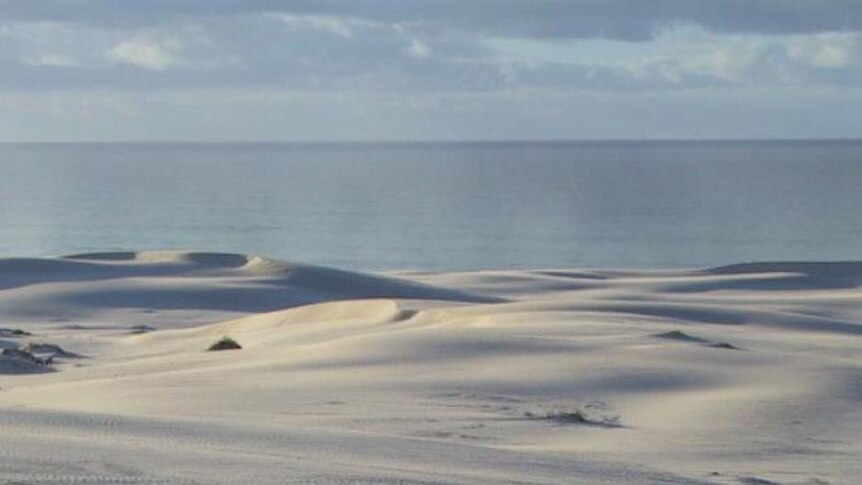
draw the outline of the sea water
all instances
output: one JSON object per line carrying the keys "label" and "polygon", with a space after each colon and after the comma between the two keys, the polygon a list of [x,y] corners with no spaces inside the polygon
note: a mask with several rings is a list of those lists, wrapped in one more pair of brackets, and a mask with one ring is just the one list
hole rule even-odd
{"label": "sea water", "polygon": [[615,142],[555,142],[336,144],[0,144],[0,257],[57,255],[96,251],[161,249],[251,253],[286,259],[361,270],[600,267],[605,268],[706,267],[731,263],[770,260],[862,260],[862,141],[745,141]]}

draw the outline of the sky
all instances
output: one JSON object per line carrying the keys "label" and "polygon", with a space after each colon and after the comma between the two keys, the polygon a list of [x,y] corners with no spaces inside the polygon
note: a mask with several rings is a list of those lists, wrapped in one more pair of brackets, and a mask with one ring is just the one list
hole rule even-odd
{"label": "sky", "polygon": [[825,138],[862,138],[862,0],[136,0],[0,0],[0,141],[363,141],[620,139]]}

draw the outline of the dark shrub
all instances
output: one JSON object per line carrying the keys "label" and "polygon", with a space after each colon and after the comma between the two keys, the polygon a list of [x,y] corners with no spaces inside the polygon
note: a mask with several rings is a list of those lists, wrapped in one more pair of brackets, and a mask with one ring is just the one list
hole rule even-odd
{"label": "dark shrub", "polygon": [[225,336],[218,341],[211,345],[208,349],[208,351],[236,350],[242,349],[242,346],[232,338]]}

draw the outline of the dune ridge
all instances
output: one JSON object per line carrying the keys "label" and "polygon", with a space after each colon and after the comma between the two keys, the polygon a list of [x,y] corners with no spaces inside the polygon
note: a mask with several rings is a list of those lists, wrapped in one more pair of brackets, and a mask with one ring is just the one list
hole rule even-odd
{"label": "dune ridge", "polygon": [[[4,357],[0,360],[0,483],[235,483],[242,480],[257,483],[556,484],[560,483],[851,484],[862,471],[862,263],[753,263],[719,268],[665,271],[547,269],[514,271],[360,273],[244,255],[171,252],[128,252],[0,260],[0,348],[22,348],[29,342],[56,345],[80,357],[59,359],[47,368]],[[242,350],[207,353],[208,346],[225,335],[238,341]]]}
{"label": "dune ridge", "polygon": [[[502,298],[420,283],[384,275],[374,275],[305,264],[284,262],[256,256],[215,253],[194,253],[175,251],[144,251],[134,252],[81,254],[58,258],[0,258],[0,311],[22,322],[67,320],[88,321],[94,325],[111,323],[112,319],[99,319],[108,308],[124,314],[134,308],[144,311],[187,310],[187,315],[173,315],[190,324],[211,321],[215,318],[251,312],[263,312],[320,302],[364,298],[393,298],[485,303],[503,302]],[[158,319],[141,318],[154,326],[162,325]]]}

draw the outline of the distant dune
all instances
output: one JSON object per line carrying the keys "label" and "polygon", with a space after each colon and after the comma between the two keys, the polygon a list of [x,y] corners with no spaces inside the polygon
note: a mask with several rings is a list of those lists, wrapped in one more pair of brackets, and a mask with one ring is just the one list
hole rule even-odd
{"label": "distant dune", "polygon": [[[0,483],[157,483],[558,484],[562,483],[695,484],[851,484],[862,475],[862,263],[752,263],[703,270],[669,271],[570,270],[360,273],[244,255],[170,252],[122,252],[50,258],[0,258],[0,349],[9,349],[0,362]],[[205,351],[223,336],[235,340],[243,348],[224,352]],[[33,351],[32,362],[14,349]]]}

